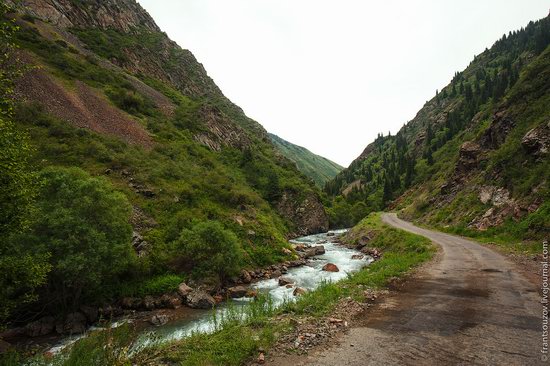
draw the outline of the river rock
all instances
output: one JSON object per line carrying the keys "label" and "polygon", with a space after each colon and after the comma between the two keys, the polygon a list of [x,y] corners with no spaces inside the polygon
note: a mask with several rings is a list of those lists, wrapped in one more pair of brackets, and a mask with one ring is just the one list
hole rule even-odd
{"label": "river rock", "polygon": [[293,290],[293,295],[296,296],[298,296],[303,295],[307,293],[307,290],[303,288],[299,287],[296,287],[294,291]]}
{"label": "river rock", "polygon": [[335,236],[335,233],[333,232],[329,232],[325,235],[327,235],[327,237],[331,237]]}
{"label": "river rock", "polygon": [[30,323],[25,326],[25,335],[31,337],[35,337],[47,335],[53,332],[55,328],[55,320],[53,316],[48,316],[40,319],[36,321]]}
{"label": "river rock", "polygon": [[325,252],[325,247],[323,245],[319,245],[312,248],[316,249],[315,250],[315,254],[317,255],[321,255],[325,254],[326,250]]}
{"label": "river rock", "polygon": [[264,364],[265,362],[265,356],[263,352],[260,352],[258,357],[257,362],[259,364]]}
{"label": "river rock", "polygon": [[258,296],[258,295],[257,291],[252,289],[248,289],[246,294],[245,297],[250,298],[254,298]]}
{"label": "river rock", "polygon": [[304,256],[305,258],[309,258],[313,257],[318,254],[317,253],[315,248],[309,248],[304,252]]}
{"label": "river rock", "polygon": [[307,246],[303,244],[298,244],[294,246],[294,249],[297,251],[305,251],[307,248]]}
{"label": "river rock", "polygon": [[287,277],[279,277],[278,282],[279,286],[285,286],[290,284],[294,284],[294,280],[291,279]]}
{"label": "river rock", "polygon": [[230,287],[227,291],[228,296],[232,298],[240,298],[245,296],[247,292],[248,291],[246,287],[242,286],[236,286],[234,287]]}
{"label": "river rock", "polygon": [[62,334],[80,334],[86,332],[86,317],[82,313],[78,312],[74,312],[67,315],[66,319],[62,322],[56,324],[56,329],[57,333]]}
{"label": "river rock", "polygon": [[93,324],[99,320],[99,312],[97,308],[96,307],[86,306],[81,306],[80,308],[80,312],[85,315],[86,319],[89,324]]}
{"label": "river rock", "polygon": [[162,314],[155,314],[157,315],[153,315],[150,320],[150,323],[155,326],[161,326],[166,324],[170,319],[168,315]]}
{"label": "river rock", "polygon": [[210,309],[214,307],[216,303],[215,299],[210,295],[204,291],[200,290],[194,290],[187,295],[187,305],[192,308],[201,309]]}
{"label": "river rock", "polygon": [[178,287],[178,293],[184,300],[187,296],[187,295],[193,291],[193,289],[184,282],[182,282]]}
{"label": "river rock", "polygon": [[243,283],[247,284],[251,283],[252,279],[252,277],[248,271],[243,269],[241,272],[240,277],[240,278]]}
{"label": "river rock", "polygon": [[181,298],[178,293],[170,293],[168,294],[164,294],[160,299],[161,302],[163,307],[169,308],[171,309],[175,309],[179,308],[182,304],[182,302]]}
{"label": "river rock", "polygon": [[354,260],[362,260],[364,257],[364,255],[358,254],[354,254],[356,255],[352,255],[351,259]]}
{"label": "river rock", "polygon": [[289,249],[287,248],[283,248],[282,250],[283,254],[289,256],[290,254],[291,256],[293,252]]}
{"label": "river rock", "polygon": [[146,296],[143,300],[142,305],[143,303],[143,307],[147,310],[152,310],[156,308],[157,303],[155,299],[151,296]]}
{"label": "river rock", "polygon": [[324,265],[322,269],[323,271],[332,272],[339,272],[339,268],[334,264],[332,263],[328,263]]}

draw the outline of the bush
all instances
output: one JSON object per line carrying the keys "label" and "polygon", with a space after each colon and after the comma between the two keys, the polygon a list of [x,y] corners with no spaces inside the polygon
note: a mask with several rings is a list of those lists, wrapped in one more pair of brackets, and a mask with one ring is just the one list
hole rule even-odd
{"label": "bush", "polygon": [[214,276],[221,282],[238,273],[239,268],[242,258],[242,249],[235,234],[228,230],[224,229],[223,225],[217,221],[201,222],[194,226],[192,230],[184,230],[177,242],[178,249],[180,249],[183,256],[193,264],[193,271],[194,276]]}
{"label": "bush", "polygon": [[26,243],[32,243],[51,256],[52,271],[49,277],[49,289],[52,297],[66,307],[77,306],[81,297],[97,295],[101,288],[101,283],[115,280],[116,275],[124,271],[132,261],[135,255],[130,244],[132,229],[129,223],[131,208],[125,196],[113,190],[112,186],[104,179],[91,177],[79,168],[48,168],[41,173],[42,186],[37,200],[38,212],[36,221],[32,226],[32,232],[24,239]]}

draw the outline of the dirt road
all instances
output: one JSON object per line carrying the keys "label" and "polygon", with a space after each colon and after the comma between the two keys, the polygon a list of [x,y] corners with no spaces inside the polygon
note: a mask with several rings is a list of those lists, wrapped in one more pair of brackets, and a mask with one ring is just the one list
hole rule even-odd
{"label": "dirt road", "polygon": [[307,365],[328,365],[333,366],[356,365],[528,365],[550,364],[541,361],[542,331],[542,307],[536,286],[517,273],[513,264],[503,256],[486,247],[465,239],[420,228],[399,219],[394,214],[386,214],[382,219],[388,224],[429,238],[443,248],[440,260],[428,266],[412,283],[397,294],[389,297],[376,309],[368,314],[362,327],[354,328],[342,338],[340,344],[321,353],[315,354],[299,363]]}

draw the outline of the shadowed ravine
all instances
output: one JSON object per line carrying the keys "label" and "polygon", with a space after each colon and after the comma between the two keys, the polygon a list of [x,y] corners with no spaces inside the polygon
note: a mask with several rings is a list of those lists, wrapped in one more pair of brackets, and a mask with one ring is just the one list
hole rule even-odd
{"label": "shadowed ravine", "polygon": [[528,365],[545,364],[540,360],[541,336],[541,307],[535,285],[516,272],[513,264],[503,256],[474,242],[454,236],[419,228],[398,218],[393,214],[383,215],[384,222],[395,227],[428,237],[442,248],[441,259],[430,265],[396,295],[392,295],[373,311],[368,314],[362,326],[351,330],[338,346],[311,357],[301,364],[314,365]]}

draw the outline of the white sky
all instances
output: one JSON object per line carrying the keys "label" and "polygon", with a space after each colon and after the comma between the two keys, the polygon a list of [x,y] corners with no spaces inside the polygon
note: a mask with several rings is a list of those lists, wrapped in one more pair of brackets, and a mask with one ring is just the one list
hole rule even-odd
{"label": "white sky", "polygon": [[546,0],[454,0],[380,1],[339,0],[139,0],[167,34],[181,46],[192,51],[227,97],[244,109],[247,115],[262,124],[267,130],[345,166],[357,157],[378,132],[397,132],[435,93],[449,82],[455,71],[462,71],[474,57],[504,34],[548,14],[550,2]]}

